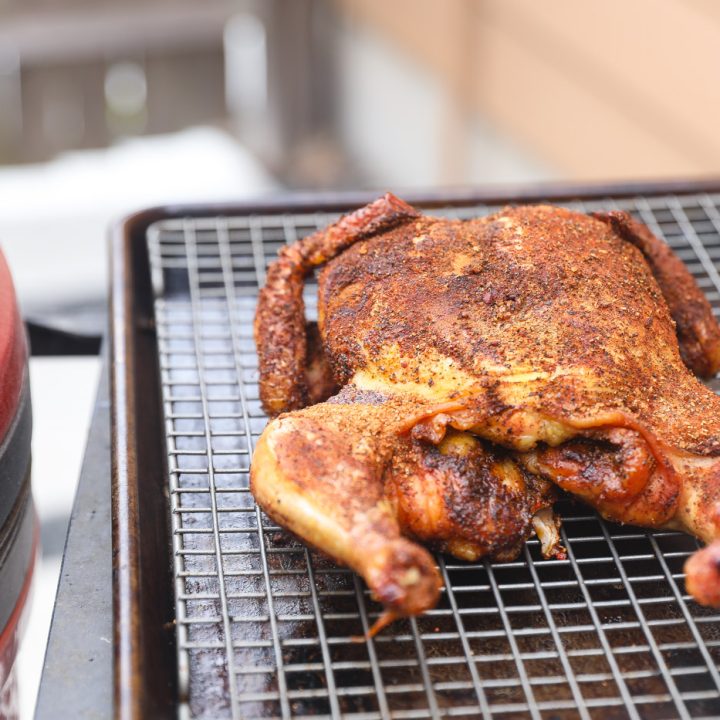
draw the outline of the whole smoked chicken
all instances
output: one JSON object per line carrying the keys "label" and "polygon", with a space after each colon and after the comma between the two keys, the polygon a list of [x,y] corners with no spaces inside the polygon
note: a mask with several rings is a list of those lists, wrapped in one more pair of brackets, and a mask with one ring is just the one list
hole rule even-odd
{"label": "whole smoked chicken", "polygon": [[[510,207],[492,216],[464,221],[424,216],[390,193],[325,229],[281,250],[260,295],[255,322],[261,401],[272,419],[257,443],[251,470],[251,489],[261,507],[280,524],[362,575],[386,610],[375,630],[396,617],[419,613],[435,605],[443,582],[430,554],[416,540],[466,560],[514,558],[534,528],[546,556],[563,556],[552,508],[557,486],[592,505],[607,519],[650,527],[683,529],[709,544],[686,562],[687,589],[700,603],[720,605],[720,399],[694,376],[712,376],[720,366],[720,331],[706,299],[680,260],[644,226],[619,211],[590,216],[551,206]],[[302,293],[305,277],[320,265],[317,327],[305,321]]]}

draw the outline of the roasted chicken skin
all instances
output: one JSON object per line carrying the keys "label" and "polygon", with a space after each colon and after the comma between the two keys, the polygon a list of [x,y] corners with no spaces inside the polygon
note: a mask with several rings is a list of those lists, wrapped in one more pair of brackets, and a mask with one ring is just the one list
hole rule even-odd
{"label": "roasted chicken skin", "polygon": [[406,420],[422,406],[412,400],[347,387],[327,402],[278,417],[258,443],[252,466],[252,489],[257,501],[272,518],[327,554],[358,571],[387,610],[375,631],[397,616],[417,614],[435,605],[442,583],[429,552],[407,538],[417,539],[467,561],[486,556],[497,559],[514,559],[535,524],[547,555],[563,553],[550,507],[556,496],[551,482],[523,470],[502,448],[493,448],[472,434],[450,430],[437,446],[417,440],[405,431]]}
{"label": "roasted chicken skin", "polygon": [[[359,571],[392,614],[413,614],[433,605],[440,580],[424,551],[399,535],[433,541],[454,554],[467,543],[476,549],[471,555],[496,554],[500,539],[516,551],[529,526],[511,526],[492,501],[521,478],[520,504],[526,518],[544,518],[553,496],[543,481],[550,481],[588,502],[610,519],[653,527],[682,528],[709,543],[720,536],[720,399],[702,385],[685,364],[705,375],[718,371],[720,333],[708,304],[684,266],[657,238],[625,214],[613,213],[592,217],[551,206],[511,207],[489,217],[466,221],[426,217],[390,195],[283,251],[261,295],[254,327],[260,362],[260,395],[269,414],[293,410],[270,423],[259,441],[251,471],[252,488],[261,507],[297,534]],[[319,279],[319,328],[325,363],[319,377],[344,388],[335,400],[302,410],[311,395],[302,289],[304,276],[324,263]],[[686,565],[688,590],[702,603],[720,604],[718,545],[697,553]],[[474,527],[448,521],[456,504],[447,488],[477,488]],[[473,449],[462,465],[439,462],[448,443]],[[423,508],[423,496],[431,506],[441,496],[445,510],[436,519]],[[380,506],[383,521],[377,527],[367,520]],[[373,552],[357,551],[366,536]],[[335,524],[320,533],[323,518]]]}

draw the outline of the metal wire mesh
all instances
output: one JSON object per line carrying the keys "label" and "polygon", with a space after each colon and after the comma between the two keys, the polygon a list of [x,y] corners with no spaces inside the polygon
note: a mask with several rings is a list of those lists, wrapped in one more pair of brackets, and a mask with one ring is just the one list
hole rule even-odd
{"label": "metal wire mesh", "polygon": [[[279,247],[329,223],[331,215],[268,215],[159,221],[148,230],[161,375],[172,517],[180,688],[184,714],[200,718],[353,718],[357,720],[443,718],[707,718],[720,716],[720,614],[691,602],[683,586],[682,564],[698,543],[684,535],[616,526],[599,519],[592,511],[566,500],[561,508],[568,560],[543,560],[536,540],[530,540],[517,562],[468,564],[441,557],[436,558],[446,586],[437,608],[416,619],[399,621],[367,644],[350,641],[367,630],[381,610],[356,575],[311,551],[272,523],[255,505],[247,484],[252,447],[266,422],[258,400],[257,363],[251,334],[256,293]],[[630,210],[670,244],[693,272],[717,313],[720,308],[720,195],[608,198],[564,204],[585,211],[614,208]],[[493,207],[448,208],[446,215],[471,216],[491,212]],[[305,294],[310,316],[316,306],[312,283]]]}

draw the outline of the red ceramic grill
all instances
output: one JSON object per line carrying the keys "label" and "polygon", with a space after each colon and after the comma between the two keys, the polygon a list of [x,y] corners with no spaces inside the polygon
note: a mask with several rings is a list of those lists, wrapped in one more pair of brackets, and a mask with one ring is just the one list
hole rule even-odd
{"label": "red ceramic grill", "polygon": [[28,351],[24,327],[19,314],[12,280],[5,258],[0,253],[0,717],[12,718],[17,716],[17,699],[14,665],[22,629],[22,622],[30,587],[38,534],[30,490],[30,466],[31,410],[28,365]]}

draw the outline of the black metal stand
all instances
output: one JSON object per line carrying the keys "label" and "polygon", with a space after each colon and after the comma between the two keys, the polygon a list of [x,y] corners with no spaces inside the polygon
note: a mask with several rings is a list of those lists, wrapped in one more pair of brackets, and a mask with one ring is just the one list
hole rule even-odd
{"label": "black metal stand", "polygon": [[113,717],[112,675],[112,566],[110,472],[110,428],[107,360],[103,366],[84,459],[69,527],[35,715],[38,720],[51,720]]}

